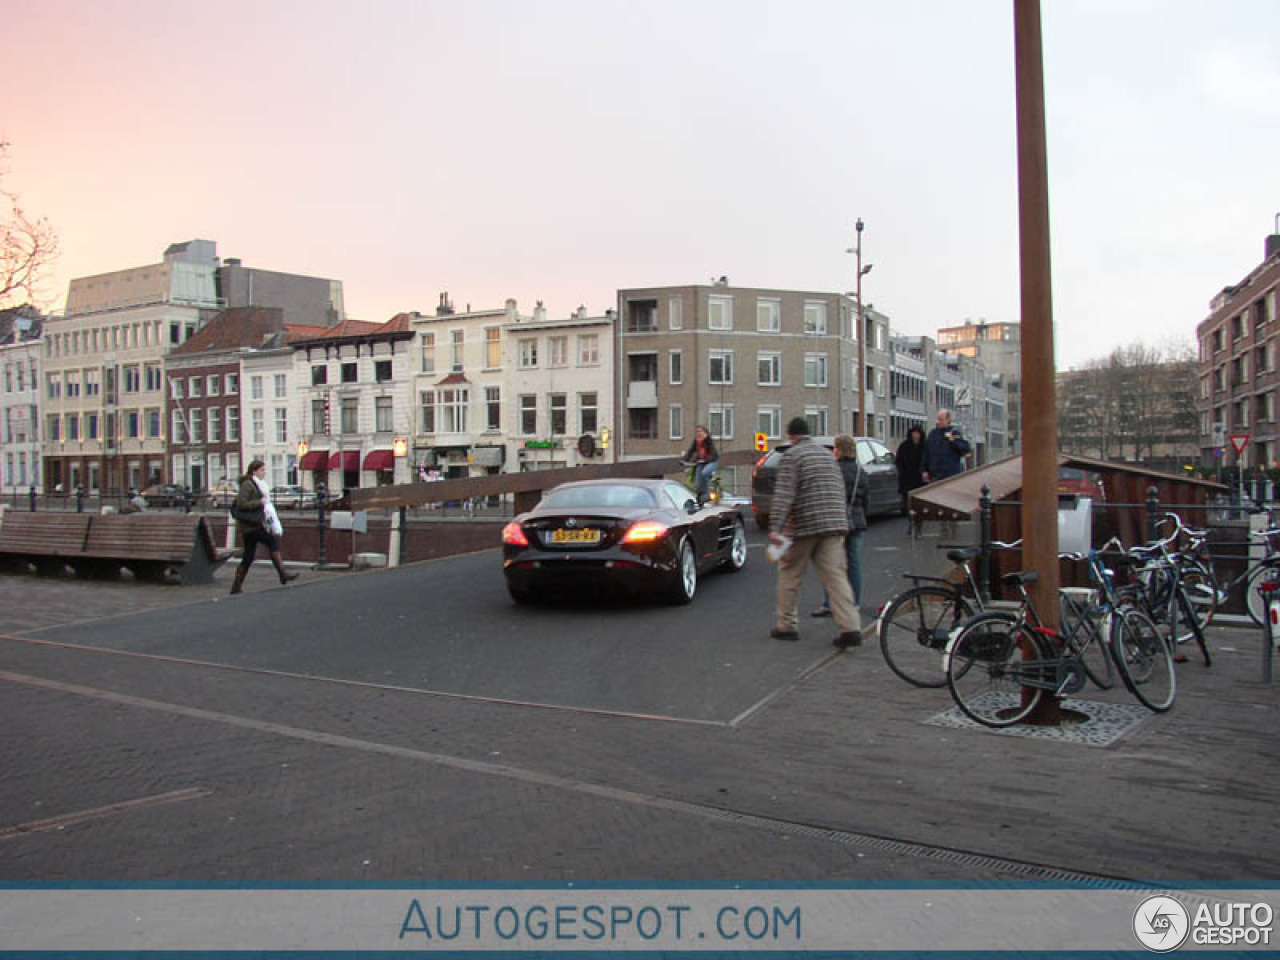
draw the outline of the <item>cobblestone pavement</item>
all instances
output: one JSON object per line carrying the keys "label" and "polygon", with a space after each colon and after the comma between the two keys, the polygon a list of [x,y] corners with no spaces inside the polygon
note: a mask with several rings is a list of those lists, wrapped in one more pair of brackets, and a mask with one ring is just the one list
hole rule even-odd
{"label": "cobblestone pavement", "polygon": [[[10,880],[95,878],[217,880],[869,880],[1052,879],[1077,874],[1146,879],[1261,879],[1280,875],[1274,832],[1276,687],[1261,681],[1258,631],[1214,627],[1214,667],[1191,662],[1179,667],[1179,700],[1169,715],[1145,715],[1109,747],[930,724],[952,706],[947,692],[914,690],[893,679],[874,646],[828,655],[815,625],[804,624],[803,657],[781,653],[759,633],[760,581],[713,583],[689,610],[696,622],[765,657],[796,656],[794,669],[755,710],[732,721],[663,719],[455,695],[358,676],[313,640],[331,621],[324,603],[357,578],[311,571],[285,589],[259,563],[240,602],[226,598],[227,570],[209,587],[170,587],[0,576],[0,765],[0,878]],[[471,571],[493,561],[490,555],[359,575],[370,641],[401,621],[470,597],[432,597],[432,587],[490,597]],[[614,630],[633,647],[660,611],[548,613],[584,630]],[[444,630],[405,638],[437,659],[492,640],[495,619],[471,633]],[[223,628],[224,662],[211,662],[209,626]],[[1101,702],[1131,703],[1122,689],[1080,696]],[[142,635],[159,624],[173,632],[162,647]],[[528,637],[506,636],[511,659]],[[609,657],[591,661],[590,671],[608,670]],[[271,659],[247,661],[256,644]]]}

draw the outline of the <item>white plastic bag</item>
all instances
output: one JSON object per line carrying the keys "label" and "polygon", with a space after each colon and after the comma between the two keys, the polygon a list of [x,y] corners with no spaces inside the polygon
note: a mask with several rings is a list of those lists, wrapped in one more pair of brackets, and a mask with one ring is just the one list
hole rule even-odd
{"label": "white plastic bag", "polygon": [[792,545],[792,539],[784,534],[781,535],[781,543],[770,542],[767,551],[767,557],[770,562],[778,562],[786,553]]}

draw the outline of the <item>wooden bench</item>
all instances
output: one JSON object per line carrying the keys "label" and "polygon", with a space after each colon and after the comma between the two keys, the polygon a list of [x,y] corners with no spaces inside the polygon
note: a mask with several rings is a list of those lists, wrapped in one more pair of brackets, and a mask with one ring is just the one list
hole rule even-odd
{"label": "wooden bench", "polygon": [[163,582],[173,575],[186,584],[211,582],[219,565],[231,556],[232,551],[216,549],[205,518],[188,514],[158,514],[104,515],[7,511],[0,518],[0,557],[16,563],[33,565],[41,575],[61,575],[68,566],[80,577],[118,577],[123,567],[139,579]]}

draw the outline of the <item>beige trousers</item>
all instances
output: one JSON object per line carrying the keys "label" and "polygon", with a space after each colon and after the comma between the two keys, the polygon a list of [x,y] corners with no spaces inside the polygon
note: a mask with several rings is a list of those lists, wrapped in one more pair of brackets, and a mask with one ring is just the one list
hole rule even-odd
{"label": "beige trousers", "polygon": [[803,576],[811,559],[828,594],[833,617],[841,633],[861,630],[861,616],[855,605],[846,570],[846,553],[843,533],[796,538],[779,562],[776,607],[776,627],[781,630],[796,631],[798,622],[797,604]]}

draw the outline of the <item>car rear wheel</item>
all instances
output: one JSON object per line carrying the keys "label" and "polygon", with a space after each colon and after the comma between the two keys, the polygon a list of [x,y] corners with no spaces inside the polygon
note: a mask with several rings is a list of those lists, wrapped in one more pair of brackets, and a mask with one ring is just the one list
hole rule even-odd
{"label": "car rear wheel", "polygon": [[739,519],[734,522],[731,542],[727,559],[724,563],[724,568],[730,572],[740,571],[745,565],[747,561],[747,541],[743,522]]}
{"label": "car rear wheel", "polygon": [[697,569],[695,553],[690,542],[686,539],[680,545],[677,564],[668,587],[667,596],[672,604],[688,604],[693,600],[697,589]]}

